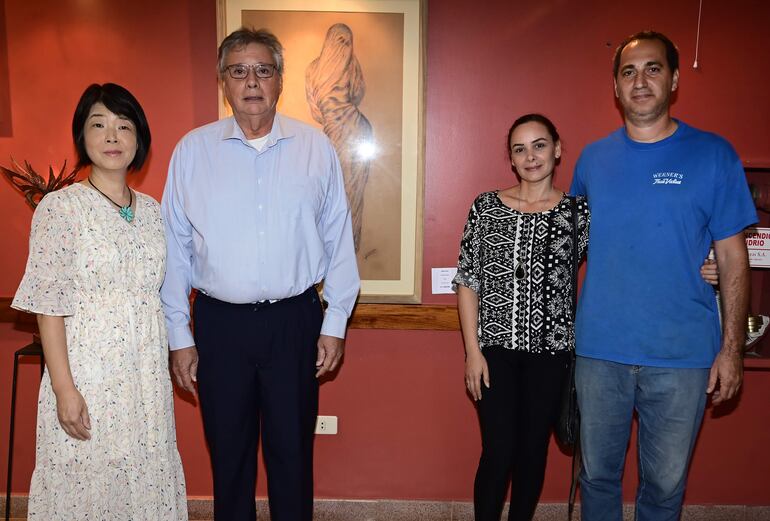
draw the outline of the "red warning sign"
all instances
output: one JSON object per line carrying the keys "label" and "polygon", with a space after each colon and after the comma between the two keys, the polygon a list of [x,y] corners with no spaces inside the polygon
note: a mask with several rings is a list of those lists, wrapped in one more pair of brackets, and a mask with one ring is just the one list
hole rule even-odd
{"label": "red warning sign", "polygon": [[750,266],[757,268],[770,268],[770,228],[748,228],[744,231],[748,250]]}

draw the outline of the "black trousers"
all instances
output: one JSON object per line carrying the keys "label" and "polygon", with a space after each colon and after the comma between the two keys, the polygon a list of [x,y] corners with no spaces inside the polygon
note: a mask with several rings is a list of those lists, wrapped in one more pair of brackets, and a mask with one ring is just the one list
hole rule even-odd
{"label": "black trousers", "polygon": [[508,521],[530,521],[534,514],[543,484],[551,430],[558,412],[562,387],[569,359],[569,353],[548,354],[528,353],[493,346],[483,350],[489,368],[491,388],[482,387],[482,399],[477,403],[482,435],[482,453],[474,484],[475,521],[500,521],[509,477],[511,480],[511,496]]}
{"label": "black trousers", "polygon": [[268,483],[269,507],[273,521],[311,521],[313,505],[313,439],[318,406],[318,384],[315,374],[316,349],[323,313],[317,291],[312,287],[303,294],[271,304],[230,304],[199,294],[194,303],[194,335],[199,355],[198,388],[205,432],[211,456],[214,484],[214,516],[217,521],[256,521],[255,495],[258,439],[261,430]]}

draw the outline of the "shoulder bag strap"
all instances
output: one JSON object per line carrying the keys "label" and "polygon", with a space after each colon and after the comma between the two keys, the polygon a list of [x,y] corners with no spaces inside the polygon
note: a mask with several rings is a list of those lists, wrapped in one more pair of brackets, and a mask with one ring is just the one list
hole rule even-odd
{"label": "shoulder bag strap", "polygon": [[[571,274],[573,314],[573,327],[576,320],[577,304],[578,270],[580,258],[578,252],[578,223],[577,200],[576,196],[569,196],[572,220],[572,270]],[[573,515],[579,474],[581,465],[581,459],[580,438],[578,430],[573,450],[572,465],[572,472],[568,508],[568,520],[571,520]],[[574,371],[575,363],[575,352],[573,349],[572,356],[571,370]]]}

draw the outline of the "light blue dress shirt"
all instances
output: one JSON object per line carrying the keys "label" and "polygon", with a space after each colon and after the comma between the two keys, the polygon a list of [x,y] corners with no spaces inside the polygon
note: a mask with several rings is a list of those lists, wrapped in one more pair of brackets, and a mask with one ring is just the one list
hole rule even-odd
{"label": "light blue dress shirt", "polygon": [[354,305],[360,286],[351,228],[351,219],[339,161],[331,143],[319,130],[277,113],[266,145],[261,152],[251,146],[234,118],[230,117],[193,130],[180,140],[173,153],[162,201],[167,238],[167,269],[161,295],[168,326],[170,349],[174,350],[195,345],[190,328],[189,294],[192,287],[214,298],[236,304],[287,298],[301,294],[312,285],[324,280],[324,298],[328,303],[321,331],[325,335],[344,338],[346,323]]}

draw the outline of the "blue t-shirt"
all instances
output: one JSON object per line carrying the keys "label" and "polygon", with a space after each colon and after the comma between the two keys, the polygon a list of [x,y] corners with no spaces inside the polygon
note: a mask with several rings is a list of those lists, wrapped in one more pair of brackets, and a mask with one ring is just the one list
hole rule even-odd
{"label": "blue t-shirt", "polygon": [[740,160],[728,142],[717,135],[698,130],[678,121],[678,129],[669,137],[656,143],[640,143],[631,140],[622,128],[585,148],[576,166],[571,191],[575,194],[587,196],[592,218],[588,251],[587,272],[578,308],[576,335],[578,355],[628,364],[664,367],[709,368],[720,348],[720,328],[714,290],[700,276],[699,269],[707,255],[712,241],[728,238],[758,220]]}

